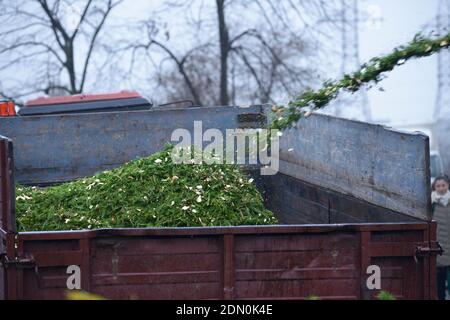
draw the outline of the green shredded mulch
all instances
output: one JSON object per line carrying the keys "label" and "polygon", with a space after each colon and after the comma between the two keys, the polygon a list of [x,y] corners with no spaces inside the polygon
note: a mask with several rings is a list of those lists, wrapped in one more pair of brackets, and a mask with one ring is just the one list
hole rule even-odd
{"label": "green shredded mulch", "polygon": [[277,220],[271,212],[264,208],[262,197],[253,184],[253,180],[242,173],[236,166],[217,164],[212,165],[200,164],[173,164],[171,158],[171,148],[170,147],[149,157],[129,162],[118,168],[100,173],[95,176],[47,188],[16,186],[16,212],[19,231],[45,231],[111,228],[171,227],[250,225],[259,225],[276,224]]}

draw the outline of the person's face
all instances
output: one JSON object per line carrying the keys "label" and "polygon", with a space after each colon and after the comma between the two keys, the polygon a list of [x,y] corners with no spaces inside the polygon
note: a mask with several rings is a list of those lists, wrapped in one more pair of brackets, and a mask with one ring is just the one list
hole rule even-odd
{"label": "person's face", "polygon": [[449,189],[449,186],[447,182],[443,180],[438,180],[435,185],[435,189],[438,194],[442,195],[446,194]]}

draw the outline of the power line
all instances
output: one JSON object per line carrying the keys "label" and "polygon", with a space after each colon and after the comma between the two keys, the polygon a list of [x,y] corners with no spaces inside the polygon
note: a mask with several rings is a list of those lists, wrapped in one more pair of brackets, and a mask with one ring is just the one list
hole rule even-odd
{"label": "power line", "polygon": [[[450,119],[450,50],[442,50],[438,55],[438,86],[434,117],[435,121],[442,119]],[[450,32],[450,0],[440,0],[439,3],[436,19],[437,23],[437,32],[440,34],[444,34]]]}

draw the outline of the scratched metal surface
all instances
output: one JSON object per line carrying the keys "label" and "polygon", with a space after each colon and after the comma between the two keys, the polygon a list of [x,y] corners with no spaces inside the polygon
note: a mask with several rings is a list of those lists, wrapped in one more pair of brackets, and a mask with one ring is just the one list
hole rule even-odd
{"label": "scratched metal surface", "polygon": [[415,224],[395,224],[274,226],[254,227],[127,229],[47,233],[19,233],[18,238],[18,253],[23,256],[33,257],[35,268],[25,268],[20,274],[22,281],[18,281],[11,299],[64,299],[68,265],[78,265],[81,269],[81,287],[86,291],[99,294],[109,299],[305,299],[311,295],[326,299],[374,299],[378,291],[366,289],[367,267],[373,263],[382,267],[382,288],[390,292],[400,299],[428,299],[431,293],[426,271],[428,264],[427,259],[420,259],[416,262],[413,257],[417,244],[428,238],[428,223]]}
{"label": "scratched metal surface", "polygon": [[280,172],[312,184],[329,189],[361,199],[378,206],[404,213],[413,217],[426,220],[431,219],[429,157],[429,140],[427,136],[420,134],[410,134],[391,130],[382,126],[336,118],[319,114],[315,114],[307,119],[301,120],[297,126],[285,132],[280,142]]}
{"label": "scratched metal surface", "polygon": [[115,167],[133,159],[149,155],[162,149],[166,143],[170,142],[172,132],[178,128],[184,128],[193,133],[193,121],[203,121],[203,129],[216,128],[220,130],[239,128],[238,114],[258,113],[262,110],[260,106],[252,106],[247,108],[235,107],[214,107],[145,111],[41,116],[0,118],[0,134],[12,138],[15,148],[16,181],[28,184],[37,184],[70,180],[80,177],[91,175],[97,172]]}

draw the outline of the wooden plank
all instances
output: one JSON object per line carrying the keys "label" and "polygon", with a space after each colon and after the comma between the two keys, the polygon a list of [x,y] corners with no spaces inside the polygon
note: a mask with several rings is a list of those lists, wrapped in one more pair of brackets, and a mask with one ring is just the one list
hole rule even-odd
{"label": "wooden plank", "polygon": [[419,133],[405,133],[392,130],[382,126],[336,118],[319,114],[315,114],[307,119],[301,120],[296,128],[289,129],[283,135],[280,141],[280,172],[313,184],[364,200],[370,203],[424,220],[431,220],[430,191],[429,153],[429,137]]}

